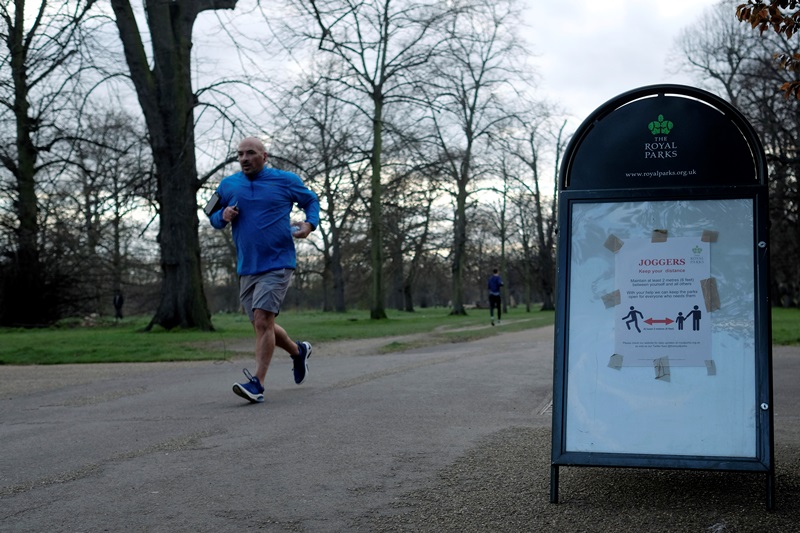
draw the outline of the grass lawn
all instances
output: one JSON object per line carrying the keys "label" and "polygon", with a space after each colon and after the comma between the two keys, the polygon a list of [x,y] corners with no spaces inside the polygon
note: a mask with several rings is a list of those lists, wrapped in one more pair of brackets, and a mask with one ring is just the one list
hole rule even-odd
{"label": "grass lawn", "polygon": [[784,345],[800,345],[800,309],[796,308],[772,308],[772,332],[773,344]]}
{"label": "grass lawn", "polygon": [[[133,317],[116,324],[107,318],[89,326],[76,320],[65,321],[57,327],[30,330],[18,329],[0,329],[0,364],[42,364],[181,361],[218,359],[224,356],[219,347],[220,343],[253,338],[252,328],[247,318],[240,314],[220,314],[213,317],[215,332],[202,332],[191,330],[155,330],[148,333],[141,332],[151,317]],[[535,328],[554,323],[554,313],[536,311],[528,313],[516,308],[506,315],[501,328],[482,327],[488,324],[487,310],[473,310],[466,316],[449,316],[449,309],[436,308],[407,313],[388,310],[388,320],[370,321],[368,311],[353,311],[343,314],[314,312],[284,311],[277,321],[296,337],[307,337],[317,342],[395,336],[435,332],[435,342],[461,342],[512,331]],[[772,312],[773,344],[800,345],[800,309],[774,308]],[[390,349],[401,350],[412,346],[394,342]]]}
{"label": "grass lawn", "polygon": [[[218,359],[224,356],[219,343],[253,338],[252,328],[246,316],[239,314],[221,314],[213,316],[214,332],[175,329],[170,331],[156,329],[147,333],[141,332],[152,317],[131,317],[117,324],[107,318],[88,325],[79,320],[64,321],[57,327],[38,329],[0,329],[0,364],[44,364],[181,361]],[[502,328],[470,329],[489,324],[487,310],[473,310],[466,316],[449,316],[449,309],[435,308],[409,313],[387,310],[388,320],[370,321],[368,311],[354,311],[342,313],[283,311],[277,321],[295,337],[306,337],[317,342],[371,338],[437,332],[437,342],[461,342],[508,332],[553,324],[554,312],[527,312],[516,310],[507,316]],[[408,346],[397,344],[393,348],[400,350]]]}

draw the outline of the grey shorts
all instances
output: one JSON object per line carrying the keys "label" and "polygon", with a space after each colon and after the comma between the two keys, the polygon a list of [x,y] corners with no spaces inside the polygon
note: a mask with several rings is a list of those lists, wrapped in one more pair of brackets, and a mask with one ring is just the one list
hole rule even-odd
{"label": "grey shorts", "polygon": [[254,321],[254,309],[261,309],[278,315],[292,278],[294,270],[290,269],[281,269],[260,274],[240,276],[240,300],[251,321]]}

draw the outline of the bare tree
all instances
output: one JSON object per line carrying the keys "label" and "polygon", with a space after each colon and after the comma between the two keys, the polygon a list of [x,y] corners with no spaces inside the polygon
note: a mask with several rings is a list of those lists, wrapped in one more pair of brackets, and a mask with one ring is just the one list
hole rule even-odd
{"label": "bare tree", "polygon": [[[800,306],[800,188],[797,183],[800,172],[800,157],[796,149],[800,142],[800,100],[780,97],[781,92],[790,90],[798,75],[797,71],[787,70],[773,63],[771,56],[776,51],[787,56],[800,56],[800,42],[785,32],[758,34],[735,20],[733,0],[727,0],[711,8],[693,25],[687,28],[678,44],[682,57],[682,66],[689,69],[708,89],[725,95],[743,113],[758,132],[764,147],[769,167],[771,242],[770,252],[772,301],[779,305]],[[709,27],[705,20],[719,21],[715,26]],[[741,5],[737,13],[740,19],[745,14]],[[775,21],[782,29],[782,18],[777,15]],[[761,16],[754,11],[752,16]],[[721,77],[720,72],[729,73]]]}
{"label": "bare tree", "polygon": [[287,96],[285,109],[295,110],[286,114],[285,123],[276,142],[282,152],[297,162],[297,169],[306,176],[306,183],[318,193],[321,205],[321,222],[317,232],[322,241],[316,250],[322,255],[323,311],[346,312],[346,275],[344,265],[349,243],[359,231],[359,221],[364,218],[361,192],[368,177],[365,167],[370,158],[362,149],[366,136],[359,126],[357,111],[342,98],[340,84],[330,82],[338,71],[336,63],[327,61],[319,67],[325,73],[322,77],[312,73],[297,89]]}
{"label": "bare tree", "polygon": [[213,329],[202,283],[196,195],[200,184],[197,173],[195,152],[194,109],[198,101],[192,87],[191,64],[192,30],[198,15],[205,11],[235,8],[237,0],[144,0],[152,59],[151,65],[130,0],[111,0],[130,75],[145,118],[157,175],[160,224],[159,241],[161,252],[162,286],[159,306],[147,329],[157,325],[170,329],[177,326],[207,330]]}
{"label": "bare tree", "polygon": [[524,79],[524,74],[515,62],[525,55],[514,32],[520,20],[520,13],[513,0],[497,2],[486,0],[477,2],[455,16],[449,22],[446,39],[448,51],[437,58],[424,90],[432,110],[431,116],[437,142],[447,166],[447,172],[454,187],[453,194],[455,205],[453,231],[452,280],[452,314],[465,314],[464,299],[464,278],[467,242],[467,208],[469,196],[474,192],[473,183],[480,174],[476,160],[478,151],[507,124],[513,120],[514,112],[508,110],[503,94],[514,95],[513,83]]}
{"label": "bare tree", "polygon": [[694,26],[685,28],[681,31],[676,41],[677,54],[673,53],[671,59],[675,66],[673,71],[704,71],[704,77],[698,80],[701,87],[714,91],[721,91],[732,104],[738,105],[739,95],[744,88],[740,80],[752,69],[753,60],[765,52],[764,43],[758,39],[754,39],[751,30],[736,22],[732,16],[736,0],[723,0],[698,20]]}
{"label": "bare tree", "polygon": [[68,130],[68,103],[79,82],[80,62],[81,28],[95,0],[80,0],[53,2],[43,1],[28,7],[25,0],[0,2],[0,35],[6,48],[0,54],[0,122],[5,125],[0,145],[0,164],[12,177],[11,193],[13,199],[9,208],[13,209],[16,220],[13,243],[7,251],[0,315],[0,324],[36,325],[57,319],[53,313],[55,306],[47,304],[55,295],[49,294],[41,261],[40,216],[37,195],[37,180],[47,163],[41,158],[66,136],[60,129]]}
{"label": "bare tree", "polygon": [[[512,216],[515,223],[518,247],[514,254],[521,265],[519,272],[523,287],[522,294],[526,312],[531,312],[533,305],[533,298],[535,282],[538,278],[536,270],[536,251],[534,233],[535,225],[533,211],[530,207],[530,196],[518,188],[511,197]],[[537,296],[540,291],[536,290]]]}
{"label": "bare tree", "polygon": [[389,251],[390,263],[389,270],[392,282],[392,299],[395,309],[410,312],[414,311],[413,296],[424,255],[429,251],[429,244],[437,219],[434,215],[434,205],[441,197],[440,177],[436,168],[417,151],[418,157],[414,157],[407,151],[408,156],[402,159],[419,162],[415,166],[394,169],[393,178],[387,184],[387,200],[384,211],[384,219],[387,247]]}
{"label": "bare tree", "polygon": [[[515,175],[509,164],[509,155],[504,151],[500,154],[499,175],[495,185],[491,189],[499,198],[489,206],[493,213],[493,220],[500,243],[499,264],[491,269],[487,268],[484,272],[490,272],[494,268],[498,268],[500,274],[507,277],[507,248],[509,243],[510,231],[509,205],[511,201]],[[501,302],[503,314],[508,312],[508,282],[501,287]]]}
{"label": "bare tree", "polygon": [[242,308],[238,295],[238,282],[239,278],[236,269],[236,249],[231,232],[216,231],[211,225],[202,225],[199,230],[203,244],[202,251],[205,284],[210,308],[214,311],[236,312]]}
{"label": "bare tree", "polygon": [[101,111],[94,113],[84,113],[82,138],[74,140],[67,155],[69,164],[59,177],[60,197],[64,199],[64,212],[77,214],[83,224],[75,225],[82,229],[82,249],[78,255],[82,264],[83,272],[79,289],[85,297],[91,296],[92,300],[87,312],[101,313],[111,300],[111,293],[122,290],[125,274],[126,250],[130,241],[132,228],[128,216],[152,200],[149,186],[151,182],[151,159],[146,139],[135,119],[128,114],[116,111]]}
{"label": "bare tree", "polygon": [[[545,119],[537,122],[528,122],[525,131],[526,135],[515,151],[515,155],[524,163],[528,171],[525,177],[519,180],[523,199],[527,199],[526,204],[532,216],[532,228],[525,228],[534,239],[535,261],[530,264],[538,270],[538,287],[542,300],[542,310],[553,310],[555,306],[555,247],[557,215],[557,188],[560,160],[568,139],[565,133],[567,122],[563,122],[556,128],[551,120]],[[550,178],[542,174],[543,160],[543,152],[548,148],[553,149],[553,156],[550,162],[555,174]]]}
{"label": "bare tree", "polygon": [[447,11],[447,4],[430,0],[424,2],[380,0],[355,1],[351,0],[296,0],[295,5],[318,24],[319,34],[307,34],[308,38],[318,40],[320,50],[331,54],[342,61],[346,71],[343,76],[334,80],[365,100],[364,104],[352,101],[371,123],[372,143],[370,154],[370,261],[372,272],[370,316],[374,319],[385,318],[385,286],[383,278],[384,251],[382,219],[383,184],[382,179],[384,122],[386,114],[386,107],[409,98],[410,88],[417,80],[420,67],[427,63],[439,43],[430,41],[436,26]]}

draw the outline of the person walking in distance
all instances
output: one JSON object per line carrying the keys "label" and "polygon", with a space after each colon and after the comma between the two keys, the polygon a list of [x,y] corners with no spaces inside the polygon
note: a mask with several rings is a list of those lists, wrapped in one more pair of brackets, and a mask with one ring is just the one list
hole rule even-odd
{"label": "person walking in distance", "polygon": [[497,308],[497,323],[500,324],[501,318],[501,288],[503,284],[501,277],[498,272],[498,269],[494,268],[492,276],[488,280],[489,305],[491,324],[495,326],[494,315],[494,309]]}
{"label": "person walking in distance", "polygon": [[[254,327],[256,371],[254,376],[245,368],[246,382],[233,384],[233,393],[253,403],[264,402],[264,384],[276,345],[288,352],[293,362],[294,383],[301,384],[308,374],[308,360],[313,349],[310,342],[295,342],[276,321],[296,266],[296,254],[293,238],[305,238],[318,227],[320,206],[317,195],[305,186],[297,174],[266,167],[267,153],[261,140],[254,137],[248,137],[240,142],[237,153],[241,171],[223,179],[216,191],[217,208],[208,216],[214,228],[223,229],[230,223],[237,252],[237,270],[240,280],[240,300]],[[295,203],[305,214],[305,221],[290,230],[290,214]]]}
{"label": "person walking in distance", "polygon": [[115,309],[115,318],[118,322],[123,319],[122,310],[124,303],[124,298],[120,290],[116,289],[114,293],[113,300],[113,305]]}

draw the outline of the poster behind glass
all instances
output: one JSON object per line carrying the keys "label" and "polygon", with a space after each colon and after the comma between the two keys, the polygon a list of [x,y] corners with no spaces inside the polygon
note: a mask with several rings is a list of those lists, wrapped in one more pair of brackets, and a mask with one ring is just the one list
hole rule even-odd
{"label": "poster behind glass", "polygon": [[655,454],[755,458],[756,454],[756,412],[754,214],[752,199],[728,199],[722,200],[571,203],[571,214],[566,421],[566,450],[578,452]]}

